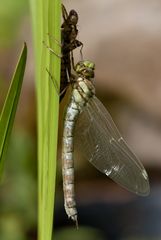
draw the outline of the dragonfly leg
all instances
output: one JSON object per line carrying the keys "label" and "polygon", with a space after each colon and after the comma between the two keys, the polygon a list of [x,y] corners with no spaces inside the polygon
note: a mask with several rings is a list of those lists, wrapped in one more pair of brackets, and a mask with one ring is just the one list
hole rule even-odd
{"label": "dragonfly leg", "polygon": [[46,45],[45,41],[43,41],[43,43],[48,50],[55,55],[60,58],[62,58],[62,55],[57,54],[53,49]]}
{"label": "dragonfly leg", "polygon": [[60,95],[59,90],[56,79],[54,78],[47,68],[46,69],[46,70],[49,75],[50,79],[51,79],[54,86],[58,95]]}
{"label": "dragonfly leg", "polygon": [[81,52],[83,47],[83,46],[82,42],[81,42],[76,39],[71,42],[69,43],[64,42],[66,43],[62,44],[63,52],[66,53],[67,53],[74,50],[75,49],[81,46]]}
{"label": "dragonfly leg", "polygon": [[68,17],[68,14],[66,9],[64,5],[62,4],[61,3],[62,11],[63,20],[66,21]]}
{"label": "dragonfly leg", "polygon": [[83,61],[83,52],[82,54],[83,48],[83,42],[80,49],[81,61]]}
{"label": "dragonfly leg", "polygon": [[[71,73],[71,65],[69,65],[66,67],[66,75],[68,80],[68,83],[70,83],[73,82],[75,78],[75,75]],[[74,64],[74,58],[72,60],[70,55],[70,60],[72,62],[72,68]],[[72,53],[72,52],[71,52]],[[73,62],[72,61],[73,61]]]}
{"label": "dragonfly leg", "polygon": [[57,43],[58,46],[62,48],[62,44],[53,36],[49,33],[46,34],[50,37],[48,38],[50,38]]}
{"label": "dragonfly leg", "polygon": [[75,71],[75,67],[74,60],[73,51],[71,51],[71,61],[74,72]]}
{"label": "dragonfly leg", "polygon": [[[75,67],[74,60],[73,51],[71,51],[71,61],[74,72],[76,70]],[[83,52],[82,54],[83,47],[83,43],[79,42],[82,44],[80,45],[81,47],[80,49],[81,61],[83,61]]]}
{"label": "dragonfly leg", "polygon": [[60,93],[60,95],[59,93],[60,99],[61,97],[66,91],[68,87],[68,84]]}
{"label": "dragonfly leg", "polygon": [[50,79],[51,79],[54,86],[56,90],[56,91],[60,98],[61,98],[61,97],[64,93],[64,91],[65,93],[67,89],[69,84],[60,92],[55,78],[51,75],[50,71],[46,68],[46,70],[49,75]]}

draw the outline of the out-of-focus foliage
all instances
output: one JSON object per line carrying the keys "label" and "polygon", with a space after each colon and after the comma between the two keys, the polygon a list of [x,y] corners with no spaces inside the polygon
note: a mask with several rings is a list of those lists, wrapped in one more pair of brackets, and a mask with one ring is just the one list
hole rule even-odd
{"label": "out-of-focus foliage", "polygon": [[36,155],[36,151],[35,144],[33,140],[31,135],[21,130],[15,129],[13,132],[5,166],[5,175],[2,183],[0,189],[0,228],[1,239],[10,240],[14,240],[21,239],[19,240],[33,239],[26,236],[31,236],[33,235],[32,231],[35,232],[36,226],[36,197],[37,193],[36,178],[35,179],[36,171]]}
{"label": "out-of-focus foliage", "polygon": [[55,236],[54,240],[83,240],[81,239],[86,240],[105,240],[105,239],[99,230],[94,229],[86,227],[81,227],[78,231],[77,229],[73,227],[74,228],[64,228],[59,231],[55,234]]}
{"label": "out-of-focus foliage", "polygon": [[13,1],[7,0],[1,0],[0,3],[0,46],[9,46],[13,41],[15,38],[15,37],[19,31],[19,27],[22,22],[22,19],[25,14],[28,10],[28,1],[24,0],[17,0]]}
{"label": "out-of-focus foliage", "polygon": [[[31,81],[27,81],[27,85],[23,83],[23,88],[14,125],[14,129],[12,133],[6,159],[4,173],[0,188],[0,239],[5,240],[19,240],[36,239],[37,209],[37,180],[36,182],[37,175],[36,171],[37,167],[36,157],[35,126],[35,108],[33,90],[33,86],[31,86]],[[20,48],[20,41],[22,45],[24,41],[28,39],[29,33],[27,28],[26,30],[25,35],[21,34],[21,29],[25,26],[29,26],[29,21],[26,25],[25,21],[28,13],[28,1],[24,0],[17,0],[13,1],[7,0],[1,0],[0,3],[0,77],[0,107],[3,106],[9,84],[8,75],[12,77],[12,72],[16,63]],[[27,69],[27,76],[29,71],[29,66]],[[31,52],[31,46],[30,48],[30,54]],[[26,80],[30,80],[28,77]]]}

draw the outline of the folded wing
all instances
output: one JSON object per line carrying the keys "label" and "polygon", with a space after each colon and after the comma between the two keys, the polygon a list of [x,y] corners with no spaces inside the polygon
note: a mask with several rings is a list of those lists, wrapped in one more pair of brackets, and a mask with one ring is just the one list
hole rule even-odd
{"label": "folded wing", "polygon": [[124,187],[130,191],[143,196],[148,195],[150,190],[148,176],[142,164],[134,154],[121,136],[110,115],[106,109],[97,97],[93,97],[86,106],[83,111],[80,115],[76,125],[74,138],[75,145],[83,154],[85,158],[99,170],[108,176],[114,181]]}

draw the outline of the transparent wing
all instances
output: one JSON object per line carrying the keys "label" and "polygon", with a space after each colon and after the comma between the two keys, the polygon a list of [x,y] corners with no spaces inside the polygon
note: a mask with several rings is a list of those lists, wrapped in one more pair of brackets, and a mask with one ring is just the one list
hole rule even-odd
{"label": "transparent wing", "polygon": [[98,98],[94,97],[89,102],[80,115],[78,120],[76,124],[75,133],[74,137],[75,145],[83,154],[85,158],[89,160],[96,168],[108,176],[117,183],[124,187],[130,191],[135,193],[139,195],[148,195],[150,190],[148,176],[142,164],[130,149],[124,140],[121,136],[110,115],[105,108]]}

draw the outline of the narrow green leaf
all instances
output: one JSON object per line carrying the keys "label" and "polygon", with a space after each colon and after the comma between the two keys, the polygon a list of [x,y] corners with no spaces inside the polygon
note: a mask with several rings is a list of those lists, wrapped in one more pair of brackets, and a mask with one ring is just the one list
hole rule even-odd
{"label": "narrow green leaf", "polygon": [[0,117],[0,176],[1,176],[3,168],[4,162],[5,153],[7,149],[11,132],[13,125],[14,120],[17,107],[22,85],[23,79],[26,64],[27,52],[27,48],[25,43],[17,65],[16,68],[15,72],[12,79],[8,92]]}
{"label": "narrow green leaf", "polygon": [[[59,110],[59,95],[54,86],[45,68],[47,68],[59,86],[60,78],[60,58],[51,53],[45,45],[50,47],[58,54],[60,54],[60,45],[56,42],[60,42],[60,23],[61,7],[60,0],[40,0],[34,1],[30,0],[33,28],[34,43],[36,67],[36,80],[37,102],[38,131],[38,240],[51,240],[52,236],[53,222],[53,213],[54,205],[55,187],[56,173],[57,151],[58,126]],[[43,45],[43,40],[46,44]]]}

